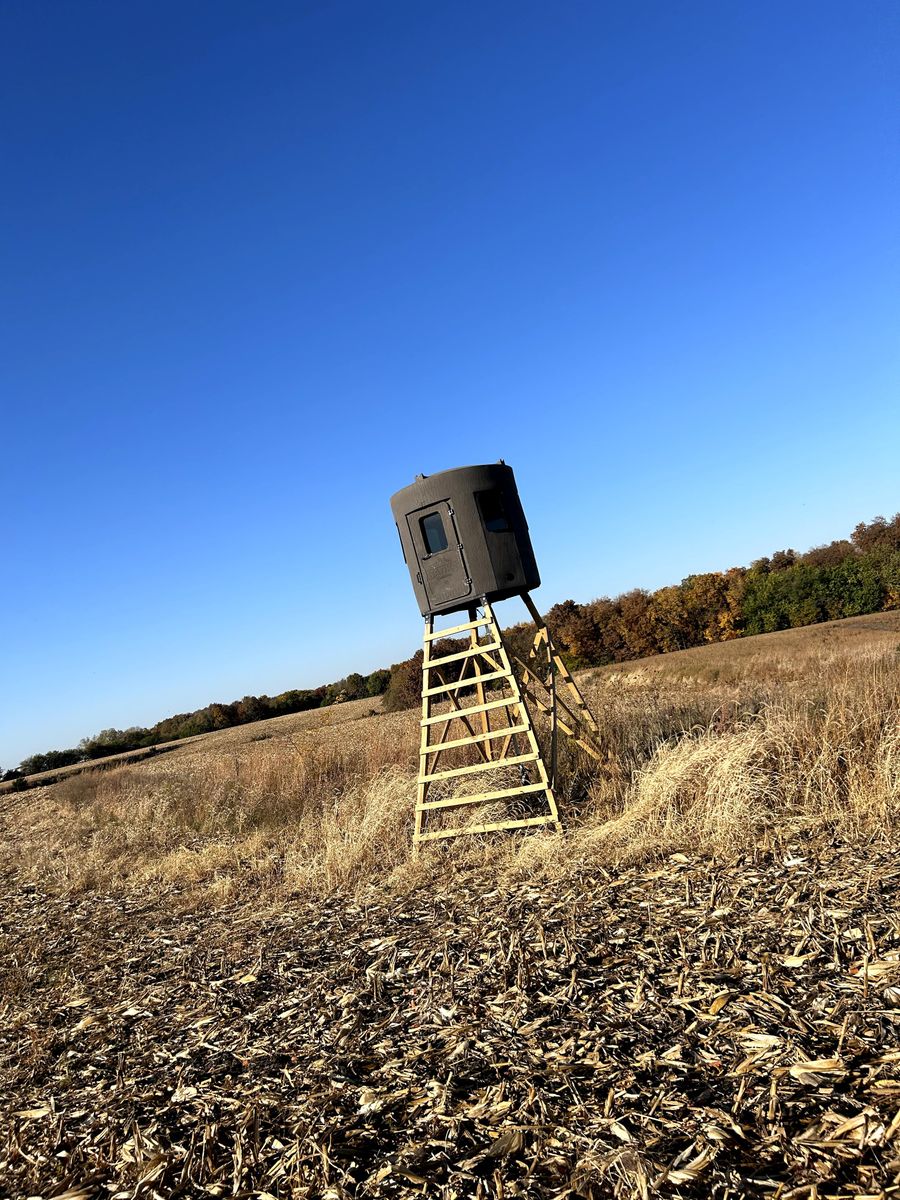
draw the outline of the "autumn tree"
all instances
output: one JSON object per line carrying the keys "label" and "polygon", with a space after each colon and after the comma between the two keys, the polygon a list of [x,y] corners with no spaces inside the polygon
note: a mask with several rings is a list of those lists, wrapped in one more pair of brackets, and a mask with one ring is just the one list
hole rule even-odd
{"label": "autumn tree", "polygon": [[644,657],[657,652],[657,644],[654,632],[649,593],[643,589],[634,589],[619,598],[620,632],[630,657]]}
{"label": "autumn tree", "polygon": [[846,558],[853,556],[857,552],[853,544],[845,539],[833,541],[825,545],[814,547],[800,556],[799,561],[812,566],[823,567],[832,567],[837,565]]}
{"label": "autumn tree", "polygon": [[863,553],[869,553],[878,550],[890,552],[895,551],[900,551],[900,512],[889,521],[882,516],[877,516],[869,523],[861,522],[855,528],[851,536],[854,546]]}
{"label": "autumn tree", "polygon": [[423,651],[419,649],[411,658],[390,667],[390,681],[384,694],[383,707],[387,713],[417,707],[421,700]]}
{"label": "autumn tree", "polygon": [[683,585],[673,585],[659,589],[653,593],[650,599],[650,621],[653,628],[656,645],[660,651],[665,652],[684,649],[692,644],[689,618],[685,601],[685,590]]}
{"label": "autumn tree", "polygon": [[573,668],[593,665],[602,660],[602,645],[589,610],[571,600],[567,600],[550,608],[545,619],[556,647],[569,666]]}
{"label": "autumn tree", "polygon": [[593,601],[585,607],[595,629],[599,650],[597,665],[621,661],[629,654],[622,634],[620,605],[617,601],[605,596]]}

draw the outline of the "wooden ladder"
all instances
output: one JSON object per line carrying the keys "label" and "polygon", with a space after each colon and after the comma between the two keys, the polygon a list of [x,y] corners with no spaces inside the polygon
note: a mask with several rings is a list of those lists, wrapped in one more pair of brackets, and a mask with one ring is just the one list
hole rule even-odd
{"label": "wooden ladder", "polygon": [[[528,664],[519,661],[521,680],[514,669],[491,604],[482,603],[483,617],[475,607],[468,609],[468,622],[435,632],[433,615],[426,618],[424,638],[420,759],[415,815],[414,844],[456,836],[547,825],[561,829],[555,794],[557,726],[593,756],[601,760],[596,723],[567,669],[555,652],[546,626],[527,594],[524,598],[538,627]],[[473,805],[506,805],[506,817],[448,827],[427,828],[429,816],[441,810],[461,809]],[[538,742],[527,698],[551,719],[551,769],[550,774]],[[468,633],[467,648],[434,658],[431,648],[437,640]],[[479,761],[441,769],[440,758],[449,751],[472,747]],[[521,816],[507,810],[523,798],[540,809],[535,815]],[[571,695],[562,702],[555,682],[560,675]],[[474,791],[448,792],[459,781],[474,785]],[[459,664],[457,679],[448,680],[448,666]],[[512,783],[505,768],[515,768],[519,780]]]}

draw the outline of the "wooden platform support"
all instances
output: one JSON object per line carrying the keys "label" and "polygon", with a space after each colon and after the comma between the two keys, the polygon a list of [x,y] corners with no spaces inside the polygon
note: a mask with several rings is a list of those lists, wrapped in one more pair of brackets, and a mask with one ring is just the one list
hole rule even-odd
{"label": "wooden platform support", "polygon": [[[561,730],[592,755],[602,760],[597,725],[568,670],[555,652],[548,629],[527,594],[523,597],[538,628],[527,664],[518,659],[516,671],[489,602],[468,610],[469,620],[446,630],[434,630],[434,617],[427,617],[424,638],[420,761],[415,812],[414,844],[471,833],[544,826],[561,828],[555,793],[557,730]],[[507,811],[481,823],[428,827],[428,816],[437,810],[466,809],[475,804],[488,804]],[[550,719],[550,773],[536,735],[528,700]],[[465,649],[441,656],[431,653],[435,641],[467,633],[469,644]],[[471,747],[478,761],[440,767],[440,759],[447,752]],[[560,697],[557,679],[567,688],[567,698]],[[458,781],[463,783],[463,791],[452,790]],[[451,666],[456,678],[448,678]]]}

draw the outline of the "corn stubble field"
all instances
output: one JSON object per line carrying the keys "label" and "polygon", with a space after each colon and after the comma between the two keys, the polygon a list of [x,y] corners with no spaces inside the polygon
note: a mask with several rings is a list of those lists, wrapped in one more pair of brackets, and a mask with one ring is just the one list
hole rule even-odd
{"label": "corn stubble field", "polygon": [[611,756],[604,770],[569,755],[565,834],[460,839],[413,857],[410,849],[419,713],[377,714],[368,700],[207,735],[142,764],[73,776],[53,786],[0,797],[4,855],[0,868],[0,1195],[7,1197],[460,1197],[884,1197],[900,1195],[900,868],[895,851],[900,813],[900,614],[880,614],[588,672],[581,680]]}

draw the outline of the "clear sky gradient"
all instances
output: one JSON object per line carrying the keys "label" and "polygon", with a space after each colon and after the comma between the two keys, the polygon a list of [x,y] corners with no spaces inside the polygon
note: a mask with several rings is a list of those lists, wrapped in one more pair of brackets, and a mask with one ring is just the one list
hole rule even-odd
{"label": "clear sky gradient", "polygon": [[[900,509],[900,153],[900,11],[894,3],[640,3],[204,2],[52,3],[6,0],[0,8],[0,338],[2,544],[0,763],[218,700],[317,684],[408,657],[422,629],[387,503],[417,473],[503,458],[515,467],[544,581],[539,605],[661,584],[847,534],[856,521]],[[509,623],[525,612],[514,600],[501,609]]]}

